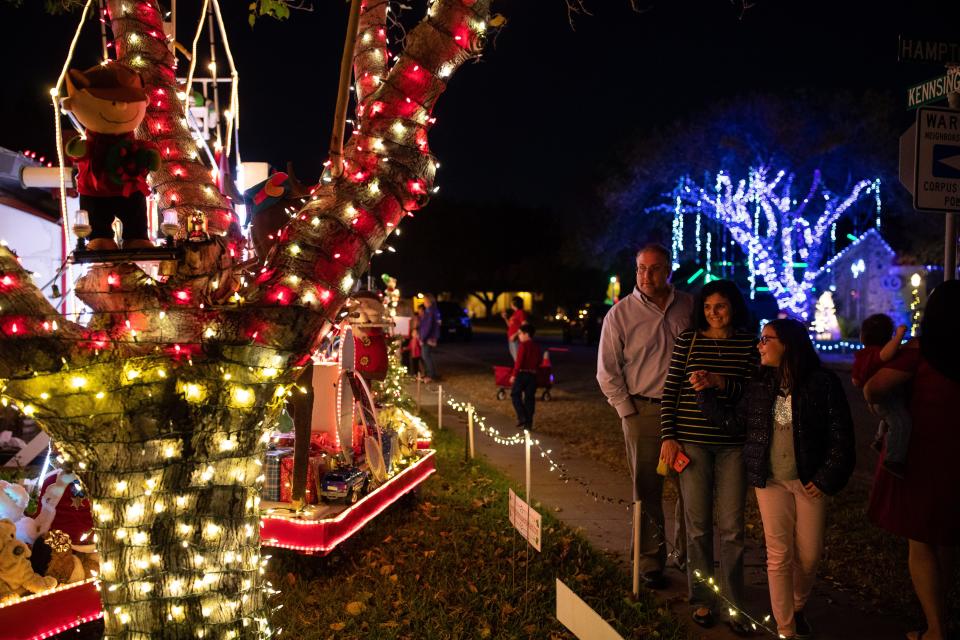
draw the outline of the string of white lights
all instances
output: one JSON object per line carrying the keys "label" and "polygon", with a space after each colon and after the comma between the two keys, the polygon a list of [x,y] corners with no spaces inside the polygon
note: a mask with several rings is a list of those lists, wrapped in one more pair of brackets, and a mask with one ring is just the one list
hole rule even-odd
{"label": "string of white lights", "polygon": [[[741,617],[747,621],[753,631],[764,632],[774,637],[781,638],[786,637],[769,627],[770,615],[765,616],[762,621],[756,619],[721,592],[718,582],[711,576],[706,575],[699,571],[694,571],[694,577],[697,584],[704,584],[723,602],[731,619]],[[592,490],[587,480],[570,474],[566,467],[552,457],[552,450],[544,448],[539,439],[532,439],[532,445],[537,448],[541,458],[547,461],[550,472],[558,471],[561,479],[566,483],[573,481],[579,485],[595,500],[623,506],[632,510],[634,503],[625,499],[608,496]],[[460,401],[450,397],[446,403],[457,412],[472,412],[476,424],[482,425],[481,430],[498,444],[509,446],[525,443],[525,436],[521,433],[506,438],[493,427],[486,426],[484,418],[476,413],[476,409],[471,403]],[[661,539],[670,552],[677,552],[675,546],[669,541],[663,528],[654,519],[644,512],[648,522],[657,528]]]}

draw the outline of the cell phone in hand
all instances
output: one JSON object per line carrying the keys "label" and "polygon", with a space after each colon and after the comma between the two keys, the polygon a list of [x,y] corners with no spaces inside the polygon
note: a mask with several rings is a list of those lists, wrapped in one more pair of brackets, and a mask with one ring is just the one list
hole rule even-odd
{"label": "cell phone in hand", "polygon": [[673,464],[673,468],[677,473],[681,473],[690,463],[690,458],[682,451],[678,452]]}

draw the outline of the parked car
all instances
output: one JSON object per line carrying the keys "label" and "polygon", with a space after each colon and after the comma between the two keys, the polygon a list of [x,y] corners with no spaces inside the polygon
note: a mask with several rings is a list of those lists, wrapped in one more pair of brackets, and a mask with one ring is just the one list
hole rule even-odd
{"label": "parked car", "polygon": [[439,301],[437,305],[441,318],[441,331],[440,340],[446,340],[450,339],[467,341],[472,338],[472,325],[471,320],[465,309],[464,309],[456,303],[448,301]]}
{"label": "parked car", "polygon": [[563,343],[570,343],[577,339],[582,339],[585,343],[590,344],[599,342],[603,319],[612,306],[604,302],[591,302],[585,304],[574,313],[563,316]]}

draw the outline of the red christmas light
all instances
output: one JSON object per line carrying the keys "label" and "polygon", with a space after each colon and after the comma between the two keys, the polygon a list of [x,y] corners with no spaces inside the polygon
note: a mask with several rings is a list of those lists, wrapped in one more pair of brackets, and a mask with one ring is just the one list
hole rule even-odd
{"label": "red christmas light", "polygon": [[262,268],[255,281],[259,284],[266,282],[271,279],[276,270],[277,269],[272,269]]}
{"label": "red christmas light", "polygon": [[194,355],[200,352],[201,348],[199,344],[174,344],[163,349],[164,352],[174,360],[178,362],[182,360],[191,358]]}
{"label": "red christmas light", "polygon": [[277,285],[270,290],[267,296],[268,300],[274,301],[281,306],[286,306],[294,299],[294,292],[291,288],[281,285]]}
{"label": "red christmas light", "polygon": [[191,293],[189,289],[178,289],[173,294],[174,300],[179,304],[188,304],[191,299]]}

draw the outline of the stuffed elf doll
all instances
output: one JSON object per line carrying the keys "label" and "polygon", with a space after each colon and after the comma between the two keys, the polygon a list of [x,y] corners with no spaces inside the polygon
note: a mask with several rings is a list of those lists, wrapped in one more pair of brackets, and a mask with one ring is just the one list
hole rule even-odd
{"label": "stuffed elf doll", "polygon": [[85,135],[69,141],[66,151],[79,169],[77,185],[80,196],[80,208],[87,211],[92,229],[88,246],[90,250],[117,250],[112,225],[115,217],[122,222],[123,249],[150,248],[154,246],[148,237],[146,203],[149,188],[145,179],[148,172],[160,167],[160,155],[152,143],[136,139],[134,133],[145,116],[148,99],[140,74],[119,62],[110,61],[83,71],[71,69],[67,77],[68,97],[63,100],[62,109],[72,112],[85,129]]}

